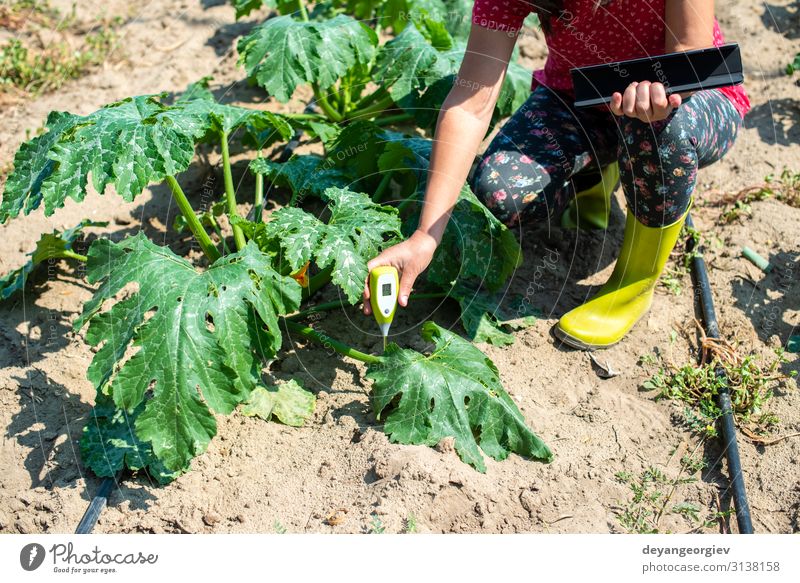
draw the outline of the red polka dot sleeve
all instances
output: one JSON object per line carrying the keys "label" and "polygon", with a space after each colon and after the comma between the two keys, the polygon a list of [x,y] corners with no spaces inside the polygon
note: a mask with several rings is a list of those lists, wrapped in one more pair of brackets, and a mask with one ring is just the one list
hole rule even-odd
{"label": "red polka dot sleeve", "polygon": [[475,0],[472,13],[472,23],[486,28],[513,32],[522,28],[524,20],[532,10],[532,6],[523,0]]}

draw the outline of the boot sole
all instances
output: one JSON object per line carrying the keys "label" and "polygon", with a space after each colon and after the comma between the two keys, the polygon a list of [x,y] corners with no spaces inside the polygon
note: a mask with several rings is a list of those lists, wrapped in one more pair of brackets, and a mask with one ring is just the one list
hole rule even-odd
{"label": "boot sole", "polygon": [[552,327],[552,332],[556,339],[570,347],[580,350],[590,351],[609,348],[619,343],[619,340],[615,342],[607,344],[590,344],[582,341],[570,335],[564,331],[557,324]]}

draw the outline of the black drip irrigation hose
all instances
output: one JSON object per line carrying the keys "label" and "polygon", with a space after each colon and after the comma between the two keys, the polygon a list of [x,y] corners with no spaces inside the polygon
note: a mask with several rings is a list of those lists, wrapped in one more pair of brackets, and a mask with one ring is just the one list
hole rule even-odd
{"label": "black drip irrigation hose", "polygon": [[[722,412],[720,421],[722,428],[722,438],[730,476],[730,480],[739,532],[743,534],[754,534],[749,505],[747,498],[736,434],[736,430],[726,374],[722,366],[717,366],[715,373],[722,382],[722,387],[718,394],[718,406]],[[692,257],[694,282],[699,299],[707,337],[714,339],[721,338],[709,280],[707,267],[702,254],[703,249],[691,234],[686,247],[690,253],[697,248],[697,252]],[[695,229],[691,214],[686,219],[687,228]]]}
{"label": "black drip irrigation hose", "polygon": [[100,515],[107,504],[108,498],[113,488],[117,482],[117,478],[113,477],[108,477],[102,481],[97,493],[92,500],[87,508],[76,529],[74,534],[90,534],[95,526]]}
{"label": "black drip irrigation hose", "polygon": [[[106,478],[102,481],[97,493],[88,506],[75,531],[75,534],[90,534],[97,522],[101,513],[107,504],[108,498],[113,488],[119,481],[121,473],[114,477],[110,477]],[[290,141],[285,144],[277,160],[280,163],[288,161],[299,144],[304,134],[303,130],[297,129]],[[304,108],[304,113],[313,113],[317,109],[313,100]]]}

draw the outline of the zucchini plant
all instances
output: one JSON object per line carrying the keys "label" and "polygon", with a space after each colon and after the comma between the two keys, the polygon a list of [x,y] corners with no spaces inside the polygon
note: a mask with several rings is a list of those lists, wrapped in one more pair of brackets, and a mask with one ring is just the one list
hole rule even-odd
{"label": "zucchini plant", "polygon": [[[293,425],[302,424],[313,412],[314,396],[295,381],[268,387],[262,373],[294,336],[318,342],[367,365],[366,378],[372,381],[373,412],[393,442],[432,445],[451,435],[460,458],[482,472],[486,468],[481,452],[499,461],[512,453],[549,462],[552,452],[526,425],[523,417],[501,385],[495,364],[470,342],[430,321],[422,326],[422,337],[434,346],[428,355],[391,344],[383,355],[367,354],[307,325],[309,314],[359,303],[369,259],[413,230],[424,187],[431,145],[428,139],[387,129],[377,120],[346,118],[361,96],[347,80],[362,74],[378,75],[380,58],[375,32],[340,13],[327,21],[310,19],[303,8],[300,21],[284,14],[242,41],[258,76],[273,84],[261,67],[287,67],[273,70],[275,97],[288,97],[299,82],[312,83],[317,93],[338,84],[340,95],[330,105],[342,118],[277,113],[218,103],[209,89],[210,78],[201,79],[174,102],[159,94],[127,98],[85,116],[51,112],[43,133],[19,146],[0,203],[0,224],[40,208],[50,216],[70,198],[81,203],[89,187],[133,201],[150,183],[166,183],[182,216],[175,226],[189,231],[204,255],[194,262],[138,234],[117,242],[99,237],[83,256],[70,248],[81,230],[99,224],[86,222],[69,231],[44,236],[28,264],[0,280],[2,298],[12,297],[40,261],[51,257],[85,263],[86,280],[96,288],[73,326],[96,351],[86,375],[96,390],[95,405],[80,442],[83,461],[97,476],[111,476],[122,470],[145,471],[164,484],[188,470],[192,459],[204,452],[217,430],[215,415],[236,411]],[[500,304],[499,292],[521,259],[516,239],[464,187],[449,227],[427,275],[428,294],[450,297],[459,304],[468,338],[505,345],[513,339],[507,330],[531,323],[532,315],[521,302]],[[225,194],[210,210],[195,211],[179,180],[202,143],[216,145],[220,149]],[[281,164],[270,158],[270,146],[285,142],[300,128],[323,140],[323,154],[296,156]],[[254,175],[254,190],[245,200],[235,191],[230,156],[230,141],[256,153],[247,170]],[[295,65],[320,54],[322,37],[340,53],[338,64],[327,63],[312,75]],[[314,304],[315,293],[326,284],[339,287],[343,301]],[[264,196],[286,195],[282,207],[263,218]],[[263,65],[280,46],[294,47],[278,61]],[[253,221],[238,214],[238,204],[253,205]],[[220,227],[219,216],[227,215],[230,237]],[[408,23],[394,40],[410,30],[427,39]],[[294,39],[288,46],[263,39]],[[391,96],[397,80],[381,88]],[[288,11],[304,5],[278,2]],[[386,203],[389,192],[400,196],[398,202]],[[400,82],[416,91],[413,80]]]}

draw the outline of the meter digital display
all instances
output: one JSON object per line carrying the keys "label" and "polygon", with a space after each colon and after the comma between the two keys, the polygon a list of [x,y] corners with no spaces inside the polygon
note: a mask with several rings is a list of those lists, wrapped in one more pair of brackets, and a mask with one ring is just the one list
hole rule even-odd
{"label": "meter digital display", "polygon": [[382,295],[385,296],[390,296],[392,293],[392,287],[391,283],[386,283],[382,284]]}

